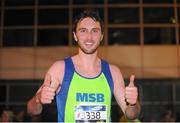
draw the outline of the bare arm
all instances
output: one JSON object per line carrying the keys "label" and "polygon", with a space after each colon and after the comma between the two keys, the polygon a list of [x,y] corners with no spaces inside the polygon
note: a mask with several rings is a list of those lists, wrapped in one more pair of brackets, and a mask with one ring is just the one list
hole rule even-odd
{"label": "bare arm", "polygon": [[135,88],[134,81],[135,76],[133,75],[131,75],[129,84],[125,89],[125,99],[127,106],[126,110],[125,111],[126,117],[131,120],[133,120],[137,118],[139,116],[141,108],[138,100],[138,91],[136,86]]}
{"label": "bare arm", "polygon": [[140,113],[141,107],[139,101],[137,101],[136,104],[133,105],[129,104],[126,109],[125,113],[126,117],[130,120],[134,120],[134,119],[138,118],[138,117]]}
{"label": "bare arm", "polygon": [[54,97],[50,97],[49,99],[44,98],[44,95],[48,95],[43,93],[51,93],[46,91],[49,89],[53,90],[50,92],[54,93],[55,92],[54,90],[50,88],[50,85],[51,79],[49,74],[46,74],[45,79],[43,84],[38,90],[34,96],[29,100],[27,106],[27,110],[30,115],[37,115],[41,113],[43,108],[42,104],[45,104],[53,100],[50,100]]}
{"label": "bare arm", "polygon": [[[41,113],[42,111],[42,107],[43,109],[42,105],[39,100],[37,96],[38,95],[35,95],[28,101],[27,106],[27,110],[28,114],[33,115],[37,115]],[[38,91],[37,93],[41,90],[42,86],[41,86]]]}
{"label": "bare arm", "polygon": [[[125,87],[124,80],[120,71],[119,68],[113,65],[110,65],[110,67],[114,83],[114,95],[116,100],[118,104],[121,108],[126,117],[131,120],[135,119],[139,116],[140,110],[140,106],[138,100],[137,102],[138,93],[137,89],[134,85],[129,87],[130,86]],[[134,82],[134,78],[131,78],[132,81],[130,82]]]}
{"label": "bare arm", "polygon": [[56,93],[60,90],[61,84],[62,79],[64,74],[64,61],[60,61],[55,63],[54,63],[50,68],[47,73],[45,77],[44,82],[40,88],[38,90],[34,96],[28,101],[27,106],[27,110],[30,115],[37,115],[41,113],[43,108],[43,104],[50,104],[54,98]]}

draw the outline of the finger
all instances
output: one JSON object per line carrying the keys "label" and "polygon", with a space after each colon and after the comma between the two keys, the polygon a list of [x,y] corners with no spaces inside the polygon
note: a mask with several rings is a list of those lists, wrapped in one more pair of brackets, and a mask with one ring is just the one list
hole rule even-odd
{"label": "finger", "polygon": [[41,98],[41,103],[44,104],[48,104],[52,103],[52,99],[43,98],[42,100]]}
{"label": "finger", "polygon": [[51,77],[51,82],[50,87],[56,90],[57,90],[60,84],[60,83],[59,79],[55,78],[56,77]]}
{"label": "finger", "polygon": [[56,93],[48,93],[47,96],[50,97],[54,98],[55,94]]}
{"label": "finger", "polygon": [[44,100],[53,100],[55,95],[55,93],[53,92],[47,92],[41,95],[41,101]]}
{"label": "finger", "polygon": [[134,83],[135,75],[131,75],[130,80],[130,82],[128,86],[130,87],[134,87]]}
{"label": "finger", "polygon": [[137,94],[132,94],[134,95],[130,94],[126,94],[125,98],[128,99],[136,99],[137,98]]}
{"label": "finger", "polygon": [[127,105],[132,104],[130,105],[136,104],[136,100],[134,99],[127,99],[126,102],[126,104],[129,104]]}
{"label": "finger", "polygon": [[131,87],[127,86],[125,89],[125,93],[129,92],[132,93],[137,92],[137,87],[133,86],[135,87]]}
{"label": "finger", "polygon": [[54,96],[50,95],[52,96],[48,95],[42,99],[49,100],[53,100],[54,98]]}
{"label": "finger", "polygon": [[55,91],[55,89],[50,87],[51,86],[44,85],[42,89],[44,93],[54,93]]}

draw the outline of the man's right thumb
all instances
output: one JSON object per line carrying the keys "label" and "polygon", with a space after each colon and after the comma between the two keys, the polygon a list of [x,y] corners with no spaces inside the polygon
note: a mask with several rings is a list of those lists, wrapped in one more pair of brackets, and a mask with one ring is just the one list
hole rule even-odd
{"label": "man's right thumb", "polygon": [[46,84],[44,85],[50,86],[51,84],[51,75],[50,74],[46,74],[44,83]]}
{"label": "man's right thumb", "polygon": [[51,82],[50,87],[55,89],[56,90],[57,90],[60,84],[58,78],[54,77],[51,77]]}

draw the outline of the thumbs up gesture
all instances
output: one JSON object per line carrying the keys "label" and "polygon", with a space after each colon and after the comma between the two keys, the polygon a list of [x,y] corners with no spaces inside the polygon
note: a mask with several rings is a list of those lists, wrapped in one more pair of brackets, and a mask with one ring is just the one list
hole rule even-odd
{"label": "thumbs up gesture", "polygon": [[53,98],[54,100],[56,90],[58,85],[56,84],[58,83],[56,79],[51,76],[52,75],[47,74],[45,78],[45,79],[44,83],[40,89],[40,90],[36,95],[36,99],[37,101],[35,102],[38,102],[42,104],[48,104],[52,103]]}
{"label": "thumbs up gesture", "polygon": [[125,100],[128,104],[132,105],[136,104],[138,96],[138,91],[136,86],[135,88],[134,82],[135,76],[133,75],[131,75],[129,84],[125,89]]}

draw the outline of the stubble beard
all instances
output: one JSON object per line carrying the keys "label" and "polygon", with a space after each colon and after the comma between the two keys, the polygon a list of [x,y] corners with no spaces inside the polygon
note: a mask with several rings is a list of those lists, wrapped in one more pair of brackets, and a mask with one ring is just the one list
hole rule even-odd
{"label": "stubble beard", "polygon": [[86,54],[90,55],[96,52],[100,44],[101,43],[96,44],[96,46],[94,48],[90,49],[88,49],[82,46],[79,42],[78,40],[78,45],[82,52]]}

